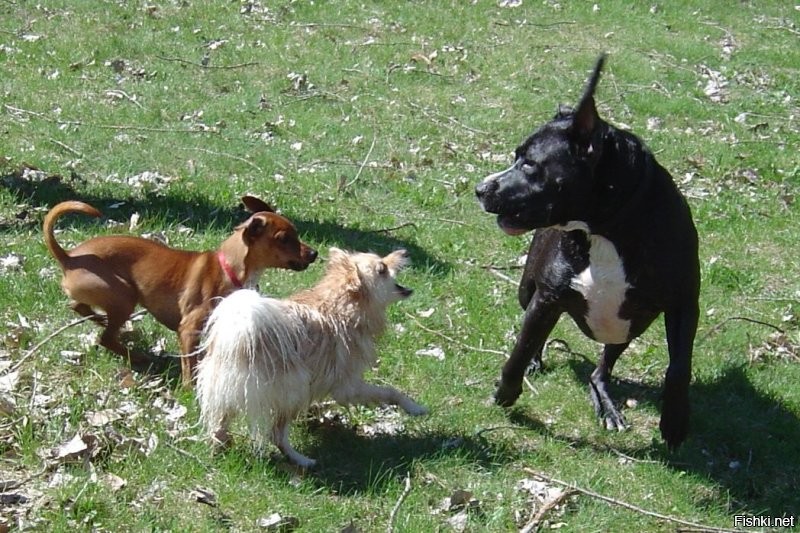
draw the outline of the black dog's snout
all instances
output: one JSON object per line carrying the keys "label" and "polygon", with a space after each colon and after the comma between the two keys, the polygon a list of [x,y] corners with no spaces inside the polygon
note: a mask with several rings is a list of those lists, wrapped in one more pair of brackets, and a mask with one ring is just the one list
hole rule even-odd
{"label": "black dog's snout", "polygon": [[488,195],[490,195],[497,190],[497,184],[496,180],[484,180],[477,185],[475,189],[476,196],[480,199],[484,198]]}

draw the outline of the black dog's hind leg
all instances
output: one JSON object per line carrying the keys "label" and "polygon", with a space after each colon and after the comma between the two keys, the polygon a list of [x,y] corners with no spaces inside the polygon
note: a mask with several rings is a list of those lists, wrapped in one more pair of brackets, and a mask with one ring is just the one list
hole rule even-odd
{"label": "black dog's hind leg", "polygon": [[691,302],[683,307],[665,312],[665,324],[670,363],[666,374],[663,394],[660,427],[661,435],[671,450],[676,449],[685,439],[688,433],[690,409],[688,394],[689,383],[691,379],[692,351],[698,321],[699,311],[696,302]]}
{"label": "black dog's hind leg", "polygon": [[606,344],[597,366],[589,378],[590,386],[590,397],[596,414],[608,430],[616,429],[620,431],[626,429],[627,425],[622,415],[618,410],[608,392],[608,386],[613,368],[618,358],[628,346],[629,342],[622,344]]}
{"label": "black dog's hind leg", "polygon": [[526,310],[523,321],[522,328],[517,338],[515,346],[510,357],[503,367],[501,378],[494,396],[497,404],[504,407],[509,407],[513,405],[522,392],[522,383],[526,369],[534,357],[537,365],[541,367],[541,351],[548,336],[556,324],[561,313],[558,307],[542,302],[535,293],[532,300]]}

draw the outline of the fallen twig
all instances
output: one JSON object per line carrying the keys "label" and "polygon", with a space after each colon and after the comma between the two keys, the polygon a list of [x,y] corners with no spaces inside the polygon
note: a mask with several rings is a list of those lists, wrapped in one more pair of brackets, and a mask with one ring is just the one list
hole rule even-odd
{"label": "fallen twig", "polygon": [[[562,25],[573,25],[577,23],[574,21],[558,21],[550,23],[535,23],[524,21],[520,21],[522,22],[517,22],[513,25],[520,26],[531,26],[535,27],[544,28],[554,27]],[[493,21],[492,24],[500,26],[511,26],[512,24],[506,21]]]}
{"label": "fallen twig", "polygon": [[[25,361],[29,358],[45,344],[58,335],[69,328],[73,327],[93,318],[92,315],[88,317],[82,317],[71,322],[54,331],[33,347],[19,360],[5,372],[8,373],[18,370]],[[128,318],[130,320],[146,313],[148,311],[142,310],[135,313]]]}
{"label": "fallen twig", "polygon": [[437,217],[436,220],[442,222],[446,223],[459,225],[467,227],[474,227],[473,225],[460,220],[441,218]]}
{"label": "fallen twig", "polygon": [[641,459],[630,456],[612,447],[607,445],[606,447],[607,449],[621,458],[633,462],[647,464],[658,464],[661,462],[656,460]]}
{"label": "fallen twig", "polygon": [[12,491],[17,489],[26,484],[32,480],[42,475],[48,471],[50,467],[45,465],[41,470],[35,473],[31,474],[27,477],[21,480],[0,480],[0,493]]}
{"label": "fallen twig", "polygon": [[244,163],[248,165],[252,168],[263,174],[264,172],[260,167],[245,158],[222,152],[218,152],[203,148],[195,147],[178,147],[183,150],[197,151],[205,153],[212,155],[225,157],[239,161]]}
{"label": "fallen twig", "polygon": [[170,442],[166,442],[166,445],[171,449],[183,456],[193,460],[201,466],[206,470],[208,470],[211,468],[199,458],[174,444]]}
{"label": "fallen twig", "polygon": [[319,27],[328,28],[337,28],[358,29],[367,32],[371,31],[371,29],[363,26],[354,25],[350,24],[336,23],[295,23],[293,22],[288,24],[289,27],[306,28],[315,28]]}
{"label": "fallen twig", "polygon": [[386,233],[406,227],[412,227],[417,228],[416,224],[412,222],[407,222],[399,225],[387,228],[378,229],[374,230],[365,230],[364,233]]}
{"label": "fallen twig", "polygon": [[709,329],[707,333],[699,341],[704,341],[710,336],[720,331],[728,322],[735,321],[742,321],[769,327],[782,334],[786,332],[783,329],[770,323],[746,317],[737,316],[729,317],[723,320]]}
{"label": "fallen twig", "polygon": [[50,123],[69,126],[82,126],[103,129],[107,129],[119,131],[124,131],[128,130],[133,131],[161,132],[168,133],[186,133],[190,134],[207,133],[213,133],[215,130],[191,129],[163,128],[127,125],[99,124],[76,120],[64,120],[51,118],[42,113],[12,106],[8,104],[4,104],[5,109],[13,113],[30,115]]}
{"label": "fallen twig", "polygon": [[502,430],[512,430],[516,431],[525,430],[529,429],[525,427],[506,425],[501,426],[494,426],[481,429],[475,432],[474,437],[483,437],[484,434],[495,431]]}
{"label": "fallen twig", "polygon": [[517,287],[518,282],[510,277],[496,270],[492,266],[485,269],[493,275]]}
{"label": "fallen twig", "polygon": [[[460,122],[453,117],[444,117],[447,121],[458,126],[463,129],[469,132],[482,135],[489,135],[489,133],[466,125]],[[434,116],[422,106],[408,100],[408,105],[413,108],[418,110],[425,116],[436,122],[441,122],[442,119]]]}
{"label": "fallen twig", "polygon": [[[438,336],[452,343],[472,351],[483,353],[487,353],[495,355],[501,355],[508,359],[509,355],[505,352],[497,350],[475,347],[459,341],[438,331],[432,329],[425,326],[412,315],[408,313],[405,314],[418,325],[423,330]],[[535,393],[537,392],[526,376],[523,381],[530,390]]]}
{"label": "fallen twig", "polygon": [[106,95],[117,97],[121,97],[126,99],[141,109],[145,108],[133,97],[132,97],[124,91],[116,89],[106,91]]}
{"label": "fallen twig", "polygon": [[165,61],[176,62],[190,65],[205,69],[234,69],[260,65],[262,63],[256,62],[252,62],[230,65],[223,65],[217,66],[195,62],[179,58],[156,55],[157,58]]}
{"label": "fallen twig", "polygon": [[54,144],[60,147],[75,156],[83,159],[83,154],[77,150],[71,147],[60,141],[51,138],[50,141]]}
{"label": "fallen twig", "polygon": [[738,533],[734,530],[708,526],[679,518],[647,510],[638,506],[588,490],[541,473],[525,466],[523,470],[527,473],[539,478],[543,481],[563,486],[573,491],[609,504],[621,507],[647,516],[701,530],[717,533]]}
{"label": "fallen twig", "polygon": [[387,528],[387,532],[392,533],[394,530],[394,523],[396,519],[396,516],[403,502],[408,495],[411,491],[411,485],[410,474],[407,473],[405,479],[404,485],[404,489],[391,511]]}
{"label": "fallen twig", "polygon": [[538,531],[544,518],[547,513],[565,501],[569,497],[576,493],[576,491],[572,489],[568,489],[561,492],[543,503],[523,528],[520,529],[520,533],[529,533]]}
{"label": "fallen twig", "polygon": [[472,346],[459,341],[438,331],[432,329],[425,326],[409,313],[405,314],[419,326],[423,330],[438,336],[452,343],[460,346],[469,350],[484,353],[489,353],[495,355],[506,355],[505,352]]}
{"label": "fallen twig", "polygon": [[354,178],[349,182],[348,182],[341,187],[341,191],[345,190],[356,182],[359,178],[363,170],[367,163],[376,143],[377,137],[373,136],[372,142],[369,149],[358,170]]}

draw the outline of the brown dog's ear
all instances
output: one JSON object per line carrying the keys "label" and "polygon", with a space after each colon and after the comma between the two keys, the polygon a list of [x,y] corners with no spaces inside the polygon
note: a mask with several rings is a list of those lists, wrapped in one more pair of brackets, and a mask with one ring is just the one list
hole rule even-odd
{"label": "brown dog's ear", "polygon": [[253,216],[238,227],[243,228],[242,237],[246,243],[250,244],[263,235],[269,223],[261,216]]}
{"label": "brown dog's ear", "polygon": [[240,199],[248,211],[252,213],[263,212],[275,212],[275,209],[269,204],[258,198],[254,196],[249,195],[245,195]]}

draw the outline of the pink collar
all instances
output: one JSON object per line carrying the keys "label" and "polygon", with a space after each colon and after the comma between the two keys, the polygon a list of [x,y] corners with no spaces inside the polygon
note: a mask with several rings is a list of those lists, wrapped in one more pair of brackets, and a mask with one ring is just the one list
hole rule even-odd
{"label": "pink collar", "polygon": [[217,255],[220,266],[223,270],[233,285],[238,289],[242,288],[243,286],[242,282],[239,279],[226,259],[222,251],[218,251]]}

